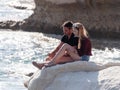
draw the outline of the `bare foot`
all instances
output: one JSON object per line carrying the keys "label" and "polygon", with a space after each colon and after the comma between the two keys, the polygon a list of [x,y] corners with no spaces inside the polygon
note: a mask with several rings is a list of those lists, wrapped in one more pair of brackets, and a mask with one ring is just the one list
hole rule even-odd
{"label": "bare foot", "polygon": [[32,64],[39,69],[43,69],[42,68],[44,65],[44,63],[38,63],[33,61]]}

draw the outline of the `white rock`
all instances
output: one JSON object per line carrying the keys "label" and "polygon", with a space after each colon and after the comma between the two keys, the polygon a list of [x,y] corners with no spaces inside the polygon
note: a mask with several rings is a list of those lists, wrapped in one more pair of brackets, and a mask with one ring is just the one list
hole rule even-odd
{"label": "white rock", "polygon": [[66,64],[58,65],[51,67],[47,68],[43,68],[41,71],[37,72],[34,76],[30,81],[28,84],[28,90],[120,90],[120,63],[118,62],[114,63],[116,62],[99,63],[91,62],[78,61],[76,62],[68,63]]}

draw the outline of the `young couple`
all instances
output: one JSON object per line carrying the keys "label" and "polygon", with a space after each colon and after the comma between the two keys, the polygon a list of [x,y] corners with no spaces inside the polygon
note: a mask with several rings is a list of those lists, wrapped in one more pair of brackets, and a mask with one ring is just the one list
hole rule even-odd
{"label": "young couple", "polygon": [[73,21],[67,21],[63,23],[63,26],[62,24],[64,34],[59,45],[50,53],[49,53],[47,58],[46,59],[43,63],[38,63],[33,61],[32,64],[36,67],[40,69],[45,66],[46,67],[48,67],[53,66],[57,64],[61,64],[69,62],[78,61],[78,60],[83,61],[89,61],[89,59],[92,54],[91,55],[91,51],[92,45],[91,47],[91,42],[88,36],[88,33],[85,28],[84,25],[78,22],[76,23],[71,22]]}

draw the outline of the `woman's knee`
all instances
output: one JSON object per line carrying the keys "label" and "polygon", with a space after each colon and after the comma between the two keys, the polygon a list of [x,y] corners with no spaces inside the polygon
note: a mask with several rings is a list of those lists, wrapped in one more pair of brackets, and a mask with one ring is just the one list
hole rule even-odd
{"label": "woman's knee", "polygon": [[70,45],[66,43],[65,42],[62,46],[62,48],[66,48],[64,49],[70,48]]}

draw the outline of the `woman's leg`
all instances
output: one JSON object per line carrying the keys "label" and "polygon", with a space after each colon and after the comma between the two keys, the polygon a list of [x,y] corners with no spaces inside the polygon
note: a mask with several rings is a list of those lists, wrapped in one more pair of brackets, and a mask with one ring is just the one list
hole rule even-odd
{"label": "woman's leg", "polygon": [[71,58],[75,60],[76,59],[80,59],[80,57],[77,53],[77,50],[73,47],[68,44],[64,43],[66,44],[63,44],[63,45],[52,59],[54,61],[59,59],[63,56],[64,56],[66,50],[67,52],[71,57]]}
{"label": "woman's leg", "polygon": [[63,64],[69,62],[74,62],[76,60],[74,60],[69,56],[64,56],[59,59],[56,59],[56,64]]}
{"label": "woman's leg", "polygon": [[77,53],[76,49],[68,44],[63,44],[63,45],[52,59],[46,66],[51,66],[58,63],[55,61],[60,60],[62,60],[59,58],[64,57],[62,56],[66,53],[64,52],[67,51],[71,58],[75,60],[81,59],[80,58],[80,57]]}
{"label": "woman's leg", "polygon": [[51,61],[47,61],[40,63],[38,63],[34,61],[33,60],[32,64],[39,69],[43,69],[41,68],[44,67],[45,64],[50,62]]}
{"label": "woman's leg", "polygon": [[[73,47],[68,44],[64,43],[66,44],[63,44],[63,45],[52,59],[53,60],[43,63],[39,63],[33,62],[33,65],[37,67],[39,69],[41,69],[46,63],[46,66],[49,66],[47,67],[52,66],[61,62],[71,62],[73,60],[79,60],[80,58],[81,57],[77,54],[77,50]],[[67,51],[67,53],[71,56],[69,57],[62,57],[65,55],[65,51]]]}
{"label": "woman's leg", "polygon": [[[56,59],[56,64],[63,64],[69,62],[73,62],[74,60],[69,56],[64,56],[59,59]],[[43,69],[41,68],[44,67],[46,63],[49,63],[51,61],[46,61],[43,63],[38,63],[34,61],[33,60],[32,64],[39,69]]]}

